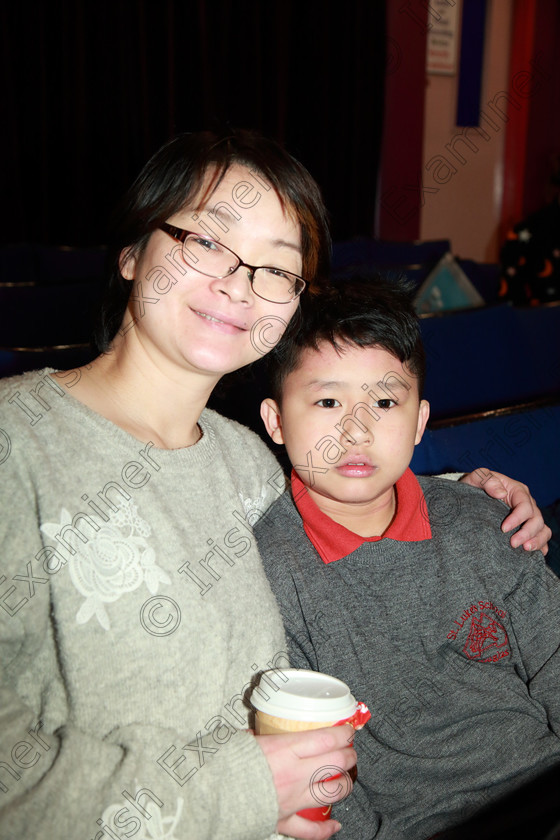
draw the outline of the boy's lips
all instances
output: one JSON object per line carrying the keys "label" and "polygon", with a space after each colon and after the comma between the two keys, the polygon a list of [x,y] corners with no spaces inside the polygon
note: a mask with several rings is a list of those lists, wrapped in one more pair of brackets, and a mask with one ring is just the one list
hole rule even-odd
{"label": "boy's lips", "polygon": [[342,475],[348,477],[367,477],[372,475],[377,468],[367,457],[359,456],[350,456],[345,458],[343,462],[334,469]]}

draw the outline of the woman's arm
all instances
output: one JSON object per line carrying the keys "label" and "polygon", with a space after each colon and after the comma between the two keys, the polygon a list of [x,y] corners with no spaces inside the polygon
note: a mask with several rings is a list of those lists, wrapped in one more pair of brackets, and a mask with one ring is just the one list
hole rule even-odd
{"label": "woman's arm", "polygon": [[548,551],[548,542],[553,534],[550,529],[545,523],[541,513],[527,486],[503,474],[483,468],[478,468],[472,472],[464,475],[460,480],[472,486],[482,488],[490,496],[504,501],[512,510],[502,523],[502,531],[506,533],[514,529],[519,528],[512,536],[510,540],[512,547],[517,547],[521,545],[528,551],[540,550],[545,556]]}
{"label": "woman's arm", "polygon": [[[0,574],[0,836],[49,840],[54,837],[76,840],[125,834],[162,835],[201,840],[261,840],[276,828],[278,808],[272,773],[254,735],[236,728],[228,718],[214,717],[214,729],[206,725],[211,713],[198,698],[198,690],[213,673],[196,674],[170,660],[168,681],[159,684],[161,702],[170,691],[185,708],[185,726],[153,722],[145,717],[134,697],[135,673],[147,690],[162,672],[140,652],[146,635],[136,607],[131,613],[127,633],[115,640],[115,648],[129,650],[117,670],[109,652],[105,665],[94,678],[87,662],[106,632],[92,622],[82,628],[83,644],[80,657],[68,658],[68,636],[76,626],[75,605],[66,607],[61,583],[73,558],[57,571],[52,557],[49,570],[37,522],[37,493],[27,470],[15,435],[13,452],[0,466],[0,543],[2,559]],[[95,716],[95,709],[110,709],[111,726],[101,726]],[[157,638],[161,657],[166,658],[168,637]],[[208,645],[209,630],[200,629],[199,645]],[[188,706],[199,701],[199,713],[188,717]],[[87,709],[87,692],[96,700]],[[185,647],[195,643],[191,635],[184,640]],[[200,615],[212,615],[209,607]],[[127,609],[124,598],[119,609]]]}

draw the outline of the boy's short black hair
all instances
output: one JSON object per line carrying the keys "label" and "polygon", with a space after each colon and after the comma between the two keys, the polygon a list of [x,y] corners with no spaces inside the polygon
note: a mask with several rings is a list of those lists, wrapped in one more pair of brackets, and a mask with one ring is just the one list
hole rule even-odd
{"label": "boy's short black hair", "polygon": [[361,347],[379,346],[399,359],[418,380],[419,395],[422,396],[425,374],[425,353],[412,297],[414,286],[403,277],[389,279],[378,275],[365,278],[356,276],[336,281],[314,294],[302,297],[300,309],[289,325],[280,341],[268,356],[268,370],[272,396],[280,406],[285,378],[299,366],[302,352],[307,349],[318,350],[321,343],[326,342],[342,353],[346,345]]}

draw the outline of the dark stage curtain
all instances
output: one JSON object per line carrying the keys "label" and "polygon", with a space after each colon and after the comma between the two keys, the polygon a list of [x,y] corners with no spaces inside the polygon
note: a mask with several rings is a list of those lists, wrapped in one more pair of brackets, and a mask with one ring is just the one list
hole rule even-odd
{"label": "dark stage curtain", "polygon": [[321,185],[331,214],[335,238],[343,238],[372,231],[382,118],[385,51],[385,1],[357,0],[337,6],[315,0],[251,2],[247,0],[142,0],[109,3],[84,0],[40,2],[2,4],[3,120],[5,221],[2,227],[3,241],[77,245],[102,245],[109,212],[150,154],[175,133],[224,124],[256,128],[284,142],[290,152],[303,161]]}

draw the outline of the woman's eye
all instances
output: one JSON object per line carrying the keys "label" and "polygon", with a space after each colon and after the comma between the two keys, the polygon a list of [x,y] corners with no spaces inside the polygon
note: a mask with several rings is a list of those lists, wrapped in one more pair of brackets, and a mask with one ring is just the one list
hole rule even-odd
{"label": "woman's eye", "polygon": [[219,246],[213,241],[211,240],[200,240],[200,244],[207,250],[217,250]]}
{"label": "woman's eye", "polygon": [[195,237],[192,241],[197,245],[203,248],[207,251],[219,249],[219,245],[215,242],[213,240],[207,239],[200,237]]}
{"label": "woman's eye", "polygon": [[277,278],[291,280],[291,278],[289,274],[279,269],[275,268],[268,267],[266,269],[267,273]]}
{"label": "woman's eye", "polygon": [[399,404],[394,400],[387,398],[377,400],[373,402],[374,407],[377,407],[381,409],[387,410]]}
{"label": "woman's eye", "polygon": [[320,407],[329,408],[340,407],[340,403],[336,399],[332,398],[324,398],[315,403]]}

